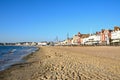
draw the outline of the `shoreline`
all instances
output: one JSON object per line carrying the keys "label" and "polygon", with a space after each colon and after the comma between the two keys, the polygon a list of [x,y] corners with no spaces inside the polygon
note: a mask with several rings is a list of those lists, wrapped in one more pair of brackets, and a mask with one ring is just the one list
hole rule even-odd
{"label": "shoreline", "polygon": [[2,73],[0,71],[0,80],[58,80],[62,79],[71,80],[85,80],[89,79],[90,80],[92,79],[97,80],[108,79],[115,80],[119,80],[120,78],[119,76],[120,72],[120,65],[119,61],[120,56],[119,51],[120,47],[67,47],[57,46],[51,47],[46,46],[48,47],[40,47],[40,50],[36,51],[35,53],[28,56],[27,57],[27,61],[26,63],[14,65],[10,68]]}
{"label": "shoreline", "polygon": [[27,60],[33,55],[35,55],[33,54],[40,50],[40,47],[36,47],[37,49],[29,54],[25,56],[21,59],[26,60]]}
{"label": "shoreline", "polygon": [[[36,50],[22,57],[21,60],[7,67],[2,70],[0,70],[0,72],[3,72],[8,69],[12,67],[13,66],[22,64],[26,63],[27,59],[31,56],[37,51],[39,51],[40,48],[38,47],[36,47]],[[34,47],[34,46],[33,45],[33,47]]]}
{"label": "shoreline", "polygon": [[5,69],[1,71],[0,72],[0,80],[5,80],[3,79],[7,76],[5,75],[9,75],[10,72],[19,68],[21,68],[28,64],[29,65],[30,64],[28,60],[35,54],[40,50],[40,47],[36,47],[37,49],[33,52],[32,52],[29,54],[25,56],[21,59],[22,61],[14,64]]}

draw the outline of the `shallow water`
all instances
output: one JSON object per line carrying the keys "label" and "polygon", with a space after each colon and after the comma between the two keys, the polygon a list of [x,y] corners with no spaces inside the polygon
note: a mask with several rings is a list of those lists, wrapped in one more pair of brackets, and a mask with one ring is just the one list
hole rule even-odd
{"label": "shallow water", "polygon": [[16,63],[23,62],[22,58],[27,55],[35,51],[36,50],[38,49],[36,47],[22,46],[0,46],[0,71],[1,71],[7,68]]}

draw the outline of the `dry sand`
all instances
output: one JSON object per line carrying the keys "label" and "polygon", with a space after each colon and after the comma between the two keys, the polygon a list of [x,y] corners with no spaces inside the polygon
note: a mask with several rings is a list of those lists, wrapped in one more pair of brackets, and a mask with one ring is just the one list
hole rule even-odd
{"label": "dry sand", "polygon": [[120,47],[107,47],[103,46],[97,47],[63,47],[59,46],[57,47],[41,47],[40,50],[33,54],[32,54],[26,58],[27,60],[27,62],[22,64],[19,64],[15,65],[8,69],[2,72],[0,72],[0,80],[120,80]]}

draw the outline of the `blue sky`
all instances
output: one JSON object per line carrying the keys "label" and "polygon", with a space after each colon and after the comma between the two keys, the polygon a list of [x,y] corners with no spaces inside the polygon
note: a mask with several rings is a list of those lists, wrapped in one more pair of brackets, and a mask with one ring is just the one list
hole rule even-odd
{"label": "blue sky", "polygon": [[71,37],[78,32],[85,33],[93,33],[97,31],[100,31],[102,28],[107,29],[113,29],[115,25],[120,26],[120,0],[0,0],[0,42],[13,42],[32,41],[38,42],[41,41],[46,41],[44,40],[50,41],[54,41],[57,35],[59,40],[65,40],[68,32],[70,37]]}

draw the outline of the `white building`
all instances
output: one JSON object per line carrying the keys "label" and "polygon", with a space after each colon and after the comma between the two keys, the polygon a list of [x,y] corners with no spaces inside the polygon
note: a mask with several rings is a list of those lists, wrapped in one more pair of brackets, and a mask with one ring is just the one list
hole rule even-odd
{"label": "white building", "polygon": [[111,34],[112,43],[116,42],[120,42],[120,31],[113,31]]}
{"label": "white building", "polygon": [[100,35],[92,35],[87,38],[83,38],[81,44],[84,45],[93,45],[101,43],[100,42]]}
{"label": "white building", "polygon": [[85,45],[85,44],[88,40],[88,38],[83,38],[81,44],[84,45]]}
{"label": "white building", "polygon": [[35,42],[31,42],[31,46],[36,46],[38,44]]}
{"label": "white building", "polygon": [[47,46],[47,42],[38,42],[38,46]]}
{"label": "white building", "polygon": [[16,43],[16,46],[21,46],[21,44],[20,43]]}

